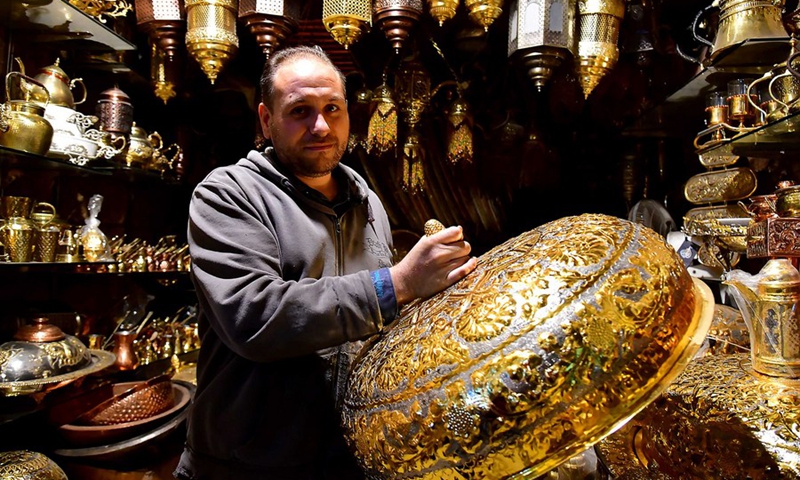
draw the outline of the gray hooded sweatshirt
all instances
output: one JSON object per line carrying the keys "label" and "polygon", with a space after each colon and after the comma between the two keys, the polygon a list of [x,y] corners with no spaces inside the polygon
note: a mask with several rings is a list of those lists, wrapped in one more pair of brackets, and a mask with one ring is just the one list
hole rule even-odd
{"label": "gray hooded sweatshirt", "polygon": [[176,473],[180,478],[203,479],[335,479],[360,478],[360,474],[344,442],[337,414],[350,364],[362,340],[378,332],[383,320],[373,278],[376,270],[391,266],[391,234],[389,221],[380,201],[359,175],[342,164],[333,172],[345,194],[332,203],[283,170],[270,149],[264,153],[253,151],[234,165],[218,168],[196,187],[190,206],[188,239],[193,265],[193,279],[199,300],[202,343],[198,364],[198,386],[189,416],[187,445]]}

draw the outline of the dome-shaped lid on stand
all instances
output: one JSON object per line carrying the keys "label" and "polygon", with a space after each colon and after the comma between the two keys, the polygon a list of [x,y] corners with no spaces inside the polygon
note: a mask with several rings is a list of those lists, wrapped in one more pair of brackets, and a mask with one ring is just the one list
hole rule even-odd
{"label": "dome-shaped lid on stand", "polygon": [[27,480],[31,479],[42,480],[67,480],[67,476],[61,468],[49,458],[41,453],[25,450],[0,452],[0,478],[7,480]]}
{"label": "dome-shaped lid on stand", "polygon": [[348,440],[369,476],[378,478],[536,478],[610,434],[659,395],[682,370],[700,346],[711,323],[714,301],[709,288],[689,275],[677,253],[658,234],[641,225],[605,215],[583,215],[553,221],[513,239],[481,256],[476,270],[454,286],[405,310],[392,328],[366,346],[354,366],[342,410]]}

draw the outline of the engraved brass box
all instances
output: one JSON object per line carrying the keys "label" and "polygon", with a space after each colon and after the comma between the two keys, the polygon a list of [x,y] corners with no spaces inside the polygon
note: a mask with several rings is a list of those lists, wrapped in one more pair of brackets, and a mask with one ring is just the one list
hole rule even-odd
{"label": "engraved brass box", "polygon": [[355,363],[342,410],[348,440],[370,478],[478,479],[533,478],[549,471],[612,432],[652,401],[681,371],[702,342],[713,317],[713,297],[709,288],[689,275],[677,254],[657,233],[639,224],[604,215],[583,215],[550,222],[498,246],[479,258],[477,270],[442,293],[409,307],[386,333],[366,345]]}
{"label": "engraved brass box", "polygon": [[759,258],[779,256],[800,256],[800,218],[768,218],[758,222],[751,222],[747,231],[747,255],[751,258]]}

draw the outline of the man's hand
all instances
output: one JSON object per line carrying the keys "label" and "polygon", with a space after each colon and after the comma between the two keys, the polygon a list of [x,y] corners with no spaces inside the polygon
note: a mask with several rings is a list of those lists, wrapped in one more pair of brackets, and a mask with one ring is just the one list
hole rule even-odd
{"label": "man's hand", "polygon": [[398,264],[390,268],[393,283],[398,304],[402,305],[418,298],[427,298],[443,290],[464,277],[476,268],[478,259],[469,257],[471,246],[464,239],[462,227],[458,226],[448,228],[432,235],[422,237],[418,242]]}

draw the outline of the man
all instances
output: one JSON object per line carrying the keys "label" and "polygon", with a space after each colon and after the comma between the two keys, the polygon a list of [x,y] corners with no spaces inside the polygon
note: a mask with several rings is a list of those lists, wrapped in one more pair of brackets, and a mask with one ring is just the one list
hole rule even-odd
{"label": "man", "polygon": [[396,266],[391,266],[391,240],[389,220],[377,197],[353,170],[339,163],[348,139],[349,125],[343,75],[319,48],[298,47],[276,52],[265,69],[259,115],[264,134],[274,145],[263,153],[252,151],[235,165],[218,168],[196,187],[191,203],[188,236],[195,284],[204,325],[198,369],[198,386],[189,419],[187,445],[175,475],[182,479],[350,479],[362,476],[342,437],[337,408],[345,387],[347,371],[361,340],[378,333],[404,303],[432,295],[465,276],[477,266],[459,226],[423,238]]}

